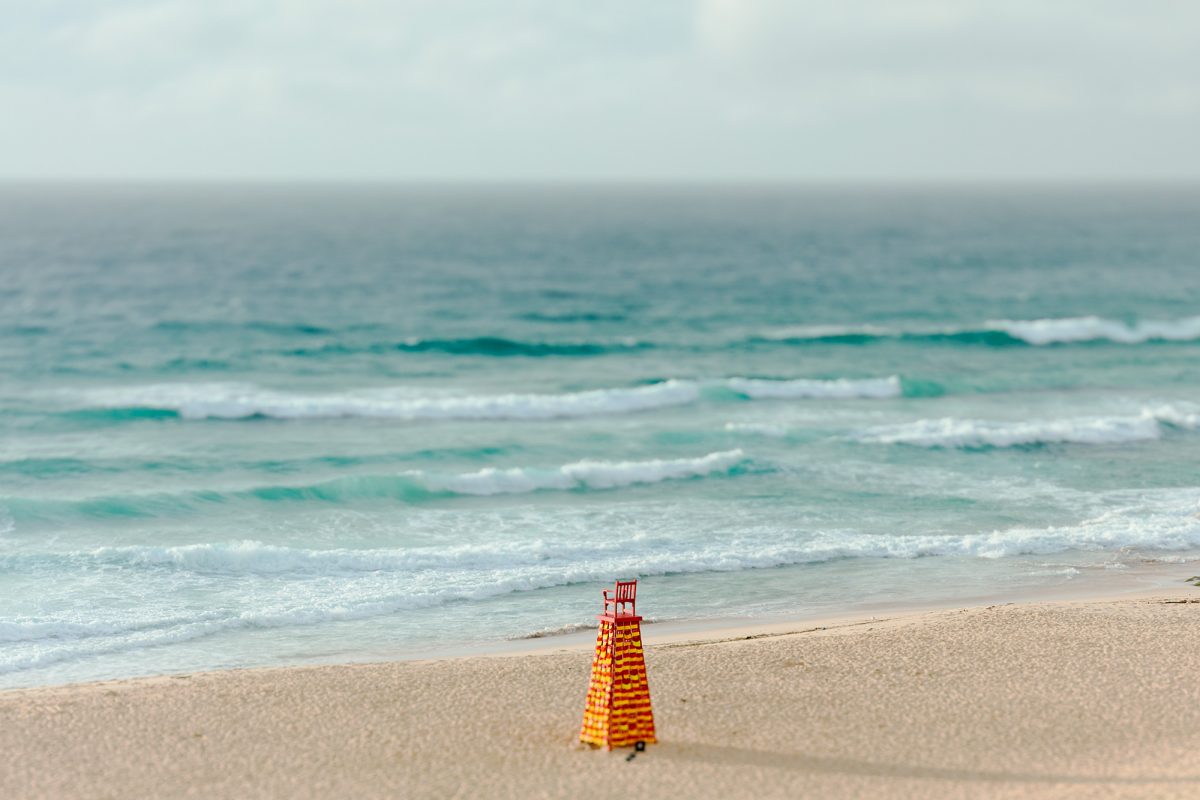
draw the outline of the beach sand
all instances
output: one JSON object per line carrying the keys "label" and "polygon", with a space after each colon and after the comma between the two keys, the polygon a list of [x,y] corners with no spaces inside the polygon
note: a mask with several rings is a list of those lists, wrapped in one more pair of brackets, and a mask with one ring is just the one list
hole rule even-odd
{"label": "beach sand", "polygon": [[588,678],[588,650],[412,662],[232,671],[0,692],[0,798],[85,798],[755,797],[871,798],[1193,797],[1200,789],[1200,592],[1186,587],[1134,598],[1026,603],[917,613],[796,632],[660,643],[647,631],[650,683],[661,743],[627,762],[630,750],[596,751],[575,745]]}

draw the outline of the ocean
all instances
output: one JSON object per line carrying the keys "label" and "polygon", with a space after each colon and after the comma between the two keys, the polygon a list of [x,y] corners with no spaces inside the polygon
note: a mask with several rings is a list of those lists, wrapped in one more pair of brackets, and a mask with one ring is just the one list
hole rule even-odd
{"label": "ocean", "polygon": [[1200,557],[1200,189],[1185,187],[1026,187],[7,185],[0,193],[0,688],[231,667],[377,659],[452,652],[588,627],[602,586],[621,576],[640,578],[639,608],[652,622],[748,619],[932,603],[1054,589],[1091,574]]}

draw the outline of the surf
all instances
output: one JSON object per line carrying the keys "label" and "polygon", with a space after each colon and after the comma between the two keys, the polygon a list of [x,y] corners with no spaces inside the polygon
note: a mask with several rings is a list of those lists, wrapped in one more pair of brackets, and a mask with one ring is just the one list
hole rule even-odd
{"label": "surf", "polygon": [[1115,445],[1157,440],[1163,436],[1165,427],[1192,431],[1200,426],[1200,414],[1183,410],[1170,405],[1143,408],[1140,414],[1123,416],[1096,416],[1008,421],[946,417],[873,427],[852,436],[854,440],[862,443],[904,445],[927,448],[950,448],[973,449],[1021,447],[1058,444]]}
{"label": "surf", "polygon": [[675,481],[744,474],[753,464],[743,450],[714,451],[700,457],[618,461],[586,459],[551,467],[490,467],[471,472],[443,473],[415,470],[383,475],[352,475],[309,484],[256,486],[233,490],[213,490],[114,495],[75,499],[0,497],[0,508],[17,523],[59,523],[76,519],[162,518],[215,511],[222,507],[251,504],[300,503],[347,505],[370,501],[412,504],[458,497],[522,494],[549,491],[569,492],[605,491]]}
{"label": "surf", "polygon": [[865,345],[891,341],[912,343],[973,345],[993,347],[1032,346],[1037,347],[1092,343],[1132,345],[1160,342],[1191,342],[1200,340],[1200,316],[1168,320],[1147,320],[1131,322],[1091,315],[1075,317],[1030,319],[1026,320],[1003,319],[987,320],[976,325],[909,328],[874,325],[820,326],[791,326],[773,329],[754,336],[751,341],[800,345],[809,344],[832,344]]}

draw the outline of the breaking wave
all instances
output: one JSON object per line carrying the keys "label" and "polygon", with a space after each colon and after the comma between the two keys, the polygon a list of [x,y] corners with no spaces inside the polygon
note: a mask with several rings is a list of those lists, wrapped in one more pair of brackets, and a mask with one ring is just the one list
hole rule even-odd
{"label": "breaking wave", "polygon": [[185,419],[243,419],[255,417],[294,419],[356,417],[408,420],[519,420],[569,418],[638,412],[692,403],[700,397],[699,387],[693,382],[671,380],[642,387],[602,389],[560,394],[511,394],[468,396],[419,396],[410,392],[387,390],[365,390],[325,395],[304,395],[274,391],[244,384],[208,383],[164,384],[90,391],[85,398],[94,406],[116,413],[138,411],[174,414]]}
{"label": "breaking wave", "polygon": [[610,462],[586,460],[564,465],[554,470],[543,471],[518,468],[504,470],[492,468],[448,477],[409,473],[430,491],[477,495],[523,493],[542,490],[607,489],[677,480],[718,473],[728,473],[747,460],[743,450],[737,450],[710,453],[702,457],[665,460]]}
{"label": "breaking wave", "polygon": [[91,390],[83,395],[84,407],[67,412],[71,415],[114,422],[173,417],[191,420],[267,418],[289,420],[358,417],[412,421],[439,420],[549,420],[635,413],[692,404],[701,399],[703,390],[714,386],[748,399],[881,399],[902,395],[902,384],[898,375],[885,378],[819,380],[813,379],[763,379],[738,377],[705,381],[672,379],[634,387],[609,388],[565,393],[478,395],[421,394],[417,390],[402,388],[357,390],[331,394],[299,394],[234,383],[173,383]]}
{"label": "breaking wave", "polygon": [[793,399],[810,398],[853,399],[857,398],[872,399],[899,397],[902,393],[901,380],[897,375],[884,378],[852,380],[848,379],[824,380],[801,379],[795,380],[773,380],[738,378],[729,378],[725,384],[734,392],[753,399]]}
{"label": "breaking wave", "polygon": [[1042,345],[1105,340],[1123,344],[1135,344],[1153,341],[1191,341],[1200,339],[1200,316],[1171,321],[1156,321],[1150,320],[1129,324],[1120,321],[1091,316],[1074,318],[1021,321],[1004,320],[988,323],[1012,336],[1033,345]]}
{"label": "breaking wave", "polygon": [[855,436],[856,441],[868,443],[909,445],[921,447],[978,449],[1055,444],[1117,444],[1158,439],[1162,436],[1164,426],[1190,430],[1200,427],[1200,414],[1180,410],[1171,405],[1145,409],[1137,416],[1083,417],[1058,419],[1017,421],[996,421],[951,418],[925,419],[903,424],[873,427]]}
{"label": "breaking wave", "polygon": [[439,497],[521,494],[543,491],[607,490],[715,475],[737,475],[750,461],[741,449],[708,453],[702,457],[635,461],[580,460],[553,468],[488,468],[460,474],[443,474],[412,470],[390,475],[353,475],[310,485],[290,486],[262,486],[242,490],[120,495],[73,500],[35,499],[13,497],[0,499],[17,521],[49,522],[81,517],[94,519],[168,517],[209,510],[219,506],[251,502],[311,502],[336,504],[368,500],[389,500],[414,504]]}
{"label": "breaking wave", "polygon": [[1183,342],[1200,340],[1200,316],[1169,320],[1145,320],[1132,323],[1095,316],[1025,320],[989,320],[978,326],[951,326],[923,329],[890,328],[878,326],[795,326],[776,329],[760,335],[757,340],[799,344],[811,343],[864,344],[889,340],[993,346],[1009,346],[1018,345],[1041,346],[1093,342],[1107,342],[1130,345],[1151,342]]}
{"label": "breaking wave", "polygon": [[786,437],[790,431],[784,426],[768,423],[742,422],[728,422],[723,426],[723,430],[730,433],[740,433],[778,438]]}

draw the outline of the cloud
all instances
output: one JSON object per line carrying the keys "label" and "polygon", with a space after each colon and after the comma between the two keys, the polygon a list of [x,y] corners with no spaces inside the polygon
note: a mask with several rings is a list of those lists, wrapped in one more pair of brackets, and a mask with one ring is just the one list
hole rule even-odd
{"label": "cloud", "polygon": [[[822,3],[788,2],[781,0],[706,0],[699,5],[696,27],[700,41],[732,70],[768,85],[816,87],[821,95],[870,104],[949,99],[1015,112],[1077,107],[1161,109],[1192,114],[1200,109],[1191,102],[1194,70],[1200,66],[1200,6],[1168,3],[1175,13],[1134,12],[1128,3],[1067,0],[1050,4],[1015,1],[1004,3],[862,0]],[[1174,100],[1145,103],[1147,96]]]}
{"label": "cloud", "polygon": [[7,66],[0,76],[0,176],[416,178],[420,179],[709,178],[1200,177],[1189,143],[1200,131],[1200,5],[1154,0],[1137,7],[1114,0],[1031,2],[847,0],[673,0],[592,4],[523,0],[504,3],[420,0],[86,1],[16,5],[0,38]]}

